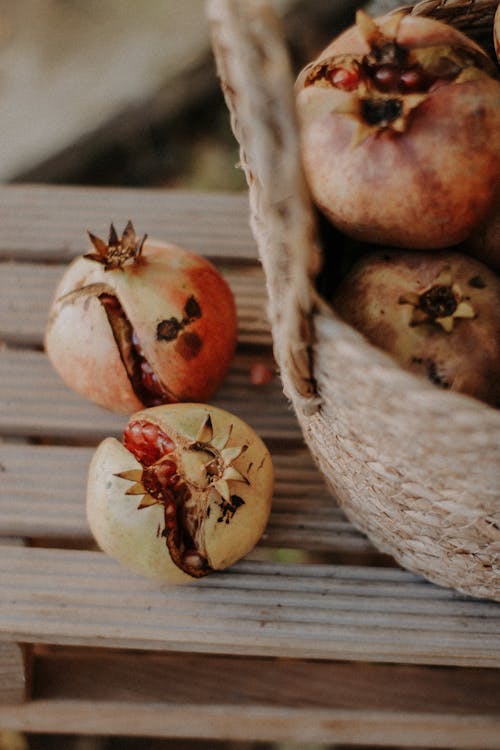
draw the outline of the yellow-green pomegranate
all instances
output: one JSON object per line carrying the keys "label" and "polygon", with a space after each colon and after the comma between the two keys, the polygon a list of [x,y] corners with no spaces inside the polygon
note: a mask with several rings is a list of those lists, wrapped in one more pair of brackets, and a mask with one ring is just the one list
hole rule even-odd
{"label": "yellow-green pomegranate", "polygon": [[273,468],[271,456],[263,442],[251,427],[235,415],[213,406],[183,403],[153,407],[139,412],[130,418],[121,441],[108,437],[98,446],[89,470],[87,493],[87,515],[94,537],[103,550],[134,571],[160,582],[177,583],[191,581],[229,566],[249,552],[262,536],[269,515],[273,488]]}

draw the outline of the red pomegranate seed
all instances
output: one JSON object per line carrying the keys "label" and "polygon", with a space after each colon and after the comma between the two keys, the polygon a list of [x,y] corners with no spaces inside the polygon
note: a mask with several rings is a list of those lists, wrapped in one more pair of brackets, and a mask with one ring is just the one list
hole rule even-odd
{"label": "red pomegranate seed", "polygon": [[189,567],[197,569],[201,569],[204,564],[204,560],[202,556],[197,552],[194,548],[193,550],[188,550],[184,553],[183,560],[184,564]]}
{"label": "red pomegranate seed", "polygon": [[173,450],[175,446],[172,440],[158,427],[152,423],[142,420],[138,420],[128,425],[124,432],[123,441],[125,448],[132,452],[136,459],[145,466],[149,466],[158,461],[165,455]]}
{"label": "red pomegranate seed", "polygon": [[383,91],[388,91],[396,89],[400,79],[399,71],[394,65],[382,65],[376,69],[373,74],[373,77],[376,87]]}
{"label": "red pomegranate seed", "polygon": [[176,464],[168,459],[163,461],[155,463],[145,468],[142,477],[142,482],[146,490],[154,497],[160,500],[164,501],[172,496],[172,489],[174,488],[178,478]]}
{"label": "red pomegranate seed", "polygon": [[351,70],[343,68],[335,68],[330,73],[330,79],[332,84],[338,88],[347,91],[351,91],[357,87],[359,83],[359,74],[357,70]]}
{"label": "red pomegranate seed", "polygon": [[[157,464],[155,468],[155,474],[159,482],[163,487],[174,486],[177,480],[177,465],[169,459]],[[175,478],[172,482],[173,476]]]}
{"label": "red pomegranate seed", "polygon": [[148,392],[155,394],[164,395],[158,378],[147,361],[143,360],[141,363],[141,378],[143,386]]}
{"label": "red pomegranate seed", "polygon": [[423,72],[417,68],[411,68],[402,71],[399,80],[399,88],[405,92],[411,92],[420,91],[425,88],[425,76]]}

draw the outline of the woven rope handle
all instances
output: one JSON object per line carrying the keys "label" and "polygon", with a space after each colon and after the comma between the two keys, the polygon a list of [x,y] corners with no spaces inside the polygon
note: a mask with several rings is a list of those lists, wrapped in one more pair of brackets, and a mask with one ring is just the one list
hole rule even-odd
{"label": "woven rope handle", "polygon": [[[213,48],[222,88],[230,112],[233,131],[240,145],[241,163],[248,181],[252,230],[257,240],[267,282],[275,355],[286,381],[303,397],[317,401],[314,373],[314,316],[324,304],[316,292],[314,282],[321,265],[322,252],[316,234],[316,220],[302,170],[293,92],[294,79],[280,21],[266,0],[208,0],[207,9],[211,27]],[[449,21],[464,30],[471,28],[482,33],[489,27],[491,37],[497,0],[424,0],[416,5],[408,7],[408,13],[429,15]]]}
{"label": "woven rope handle", "polygon": [[312,374],[313,314],[320,301],[314,289],[313,281],[320,267],[321,251],[315,236],[315,218],[301,167],[293,92],[294,81],[280,20],[265,0],[209,0],[208,11],[214,52],[222,88],[231,116],[232,127],[240,146],[240,159],[248,181],[252,229],[257,241],[268,284],[270,310],[276,359],[282,370],[288,372],[297,391],[308,398],[315,394],[315,386]]}

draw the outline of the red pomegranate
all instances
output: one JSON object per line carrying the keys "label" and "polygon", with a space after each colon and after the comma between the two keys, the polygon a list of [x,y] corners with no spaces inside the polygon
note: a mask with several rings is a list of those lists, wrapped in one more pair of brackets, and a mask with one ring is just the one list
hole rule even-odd
{"label": "red pomegranate", "polygon": [[465,240],[488,216],[500,192],[500,86],[495,65],[479,46],[452,27],[434,20],[401,12],[372,19],[360,10],[355,24],[336,39],[298,76],[297,101],[304,168],[316,204],[339,229],[358,240],[406,248],[432,249],[452,246]]}
{"label": "red pomegranate", "polygon": [[225,378],[234,353],[237,331],[236,309],[232,292],[220,273],[209,261],[190,251],[171,244],[137,237],[130,222],[120,239],[112,226],[108,244],[92,235],[93,250],[70,265],[56,290],[45,338],[46,350],[53,365],[67,384],[83,396],[105,407],[118,412],[130,413],[142,407],[180,401],[204,401],[210,398]]}

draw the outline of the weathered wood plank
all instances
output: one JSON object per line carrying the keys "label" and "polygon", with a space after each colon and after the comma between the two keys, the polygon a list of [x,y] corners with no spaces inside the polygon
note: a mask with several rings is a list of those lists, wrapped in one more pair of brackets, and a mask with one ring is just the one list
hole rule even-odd
{"label": "weathered wood plank", "polygon": [[498,717],[477,715],[461,716],[414,712],[338,710],[307,708],[299,709],[285,707],[279,708],[251,705],[242,712],[240,706],[190,706],[165,704],[158,701],[146,705],[126,702],[50,701],[40,700],[15,708],[0,709],[0,724],[19,731],[36,732],[56,732],[137,737],[195,738],[208,740],[257,741],[351,745],[439,748],[449,747],[458,750],[497,750],[500,746],[500,721]]}
{"label": "weathered wood plank", "polygon": [[[43,539],[74,540],[90,543],[91,537],[85,514],[85,493],[87,472],[93,449],[89,448],[56,446],[35,446],[0,443],[0,530],[1,534],[28,538],[32,540]],[[287,454],[273,453],[276,477],[272,514],[261,544],[267,547],[280,547],[345,554],[376,553],[368,540],[347,521],[327,490],[306,449]]]}
{"label": "weathered wood plank", "polygon": [[[64,385],[43,353],[37,351],[7,350],[0,351],[0,431],[5,436],[17,436],[40,437],[70,441],[95,441],[110,434],[120,434],[127,421],[125,417],[111,413],[84,400]],[[250,379],[250,367],[255,361],[264,362],[273,367],[271,354],[259,354],[237,354],[227,380],[214,398],[212,403],[235,413],[253,426],[263,439],[302,442],[302,435],[294,414],[289,409],[278,378],[264,386],[252,386]]]}
{"label": "weathered wood plank", "polygon": [[[197,737],[202,726],[207,737],[235,739],[236,710],[246,717],[253,712],[265,720],[257,729],[248,724],[238,739],[297,739],[295,735],[277,737],[274,722],[281,714],[292,733],[298,724],[309,733],[316,727],[316,740],[333,742],[341,739],[355,743],[372,727],[375,716],[383,717],[392,730],[379,728],[370,739],[370,746],[397,739],[397,731],[408,733],[398,741],[403,746],[415,746],[416,735],[423,741],[423,727],[430,727],[425,737],[425,746],[473,747],[481,735],[480,748],[496,747],[497,736],[492,732],[500,726],[498,713],[499,675],[497,670],[437,668],[276,659],[242,658],[188,654],[158,654],[78,649],[57,649],[38,647],[34,663],[34,701],[21,708],[0,709],[0,725],[13,725],[22,730],[71,731],[121,733],[109,719],[107,711],[111,704],[120,714],[128,709],[138,718],[137,734],[170,736],[181,728],[172,724],[172,713],[175,708],[192,718],[183,726],[183,736]],[[460,732],[465,725],[468,729],[466,739]],[[349,716],[352,720],[350,728],[343,721]]]}
{"label": "weathered wood plank", "polygon": [[18,704],[24,701],[26,688],[26,678],[24,656],[21,647],[13,642],[0,641],[0,706]]}
{"label": "weathered wood plank", "polygon": [[158,587],[133,575],[99,552],[0,547],[0,637],[17,641],[204,653],[391,662],[499,667],[500,663],[500,608],[495,603],[472,601],[430,584],[402,570],[362,567],[241,562],[229,570],[184,587]]}
{"label": "weathered wood plank", "polygon": [[132,219],[138,233],[148,232],[149,236],[176,243],[213,258],[255,261],[258,253],[248,225],[248,203],[246,194],[199,193],[163,190],[141,190],[74,187],[10,185],[0,187],[0,258],[45,261],[66,261],[81,253],[86,246],[86,229],[106,237],[111,220],[119,228],[124,226],[128,219]]}
{"label": "weathered wood plank", "polygon": [[[0,341],[25,346],[42,346],[49,308],[56,286],[65,269],[64,265],[49,265],[38,263],[28,263],[0,262]],[[262,269],[256,265],[242,264],[238,266],[221,268],[222,272],[232,289],[236,300],[239,327],[238,334],[239,345],[270,346],[272,342],[269,326],[266,315],[267,301]]]}

